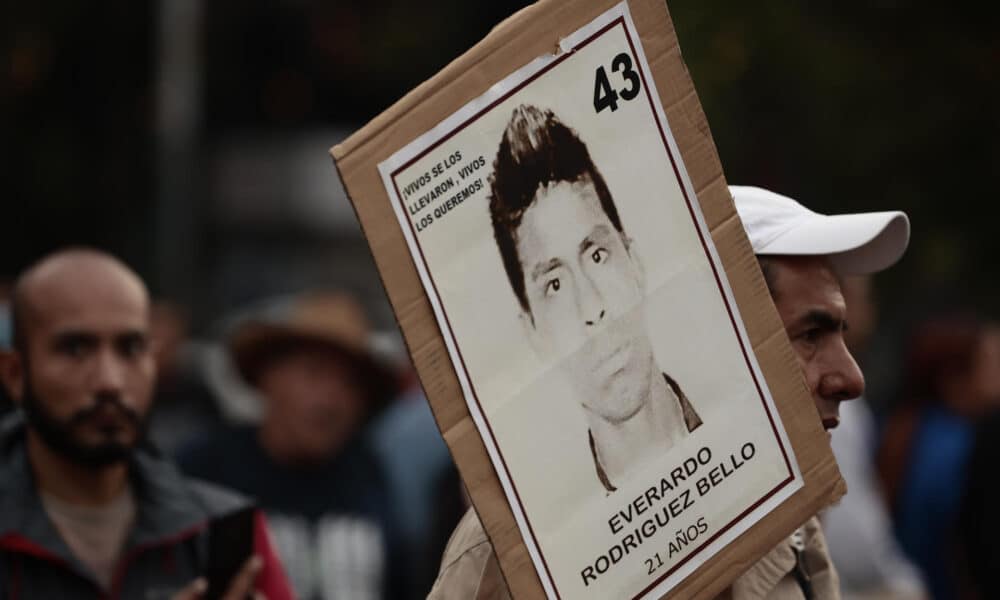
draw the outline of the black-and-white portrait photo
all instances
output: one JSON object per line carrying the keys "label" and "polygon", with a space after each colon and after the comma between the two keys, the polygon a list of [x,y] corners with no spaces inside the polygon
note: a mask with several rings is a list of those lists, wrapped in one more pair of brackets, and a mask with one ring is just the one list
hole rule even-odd
{"label": "black-and-white portrait photo", "polygon": [[725,223],[706,221],[667,120],[624,2],[560,41],[561,50],[522,66],[378,164],[378,169],[434,320],[444,348],[417,347],[427,366],[449,382],[452,368],[469,418],[441,427],[446,439],[479,435],[540,580],[550,599],[657,598],[793,494],[802,484],[786,435],[758,366],[713,241],[712,228]]}
{"label": "black-and-white portrait photo", "polygon": [[613,195],[578,134],[549,111],[523,104],[514,110],[499,146],[490,180],[490,213],[494,235],[511,287],[520,305],[520,320],[535,353],[563,357],[559,364],[584,412],[588,428],[588,445],[599,481],[609,493],[632,464],[654,454],[662,454],[703,423],[679,383],[657,364],[647,330],[643,308],[646,290],[645,271],[619,216]]}

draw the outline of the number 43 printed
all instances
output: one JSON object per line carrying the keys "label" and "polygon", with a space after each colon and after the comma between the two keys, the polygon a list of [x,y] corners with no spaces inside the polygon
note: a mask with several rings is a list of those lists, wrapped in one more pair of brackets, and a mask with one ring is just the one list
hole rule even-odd
{"label": "number 43 printed", "polygon": [[619,98],[626,101],[632,100],[639,94],[641,87],[639,74],[634,70],[631,55],[623,52],[614,57],[611,66],[612,71],[616,73],[621,72],[621,78],[626,86],[617,91],[613,88],[603,65],[598,67],[595,74],[594,103],[595,112],[599,113],[609,107],[612,112],[617,111]]}

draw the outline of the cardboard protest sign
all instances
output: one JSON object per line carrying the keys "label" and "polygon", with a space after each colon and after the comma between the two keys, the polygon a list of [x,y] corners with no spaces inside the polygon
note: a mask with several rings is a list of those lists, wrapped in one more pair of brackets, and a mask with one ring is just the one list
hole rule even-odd
{"label": "cardboard protest sign", "polygon": [[665,6],[654,1],[569,0],[537,3],[503,23],[482,42],[331,152],[375,256],[421,381],[515,597],[606,598],[710,597],[845,488],[734,209],[694,89],[685,71]]}

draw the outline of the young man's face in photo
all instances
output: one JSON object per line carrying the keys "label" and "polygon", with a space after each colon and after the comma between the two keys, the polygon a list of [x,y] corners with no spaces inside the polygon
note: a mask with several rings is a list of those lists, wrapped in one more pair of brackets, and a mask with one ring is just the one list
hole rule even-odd
{"label": "young man's face in photo", "polygon": [[539,188],[533,203],[525,210],[516,234],[518,255],[523,269],[526,293],[531,314],[524,315],[530,337],[539,353],[559,360],[580,397],[585,408],[612,422],[624,421],[636,413],[648,397],[651,373],[655,367],[651,346],[644,330],[643,306],[644,282],[640,265],[603,209],[594,185],[588,177],[576,182],[558,182]]}

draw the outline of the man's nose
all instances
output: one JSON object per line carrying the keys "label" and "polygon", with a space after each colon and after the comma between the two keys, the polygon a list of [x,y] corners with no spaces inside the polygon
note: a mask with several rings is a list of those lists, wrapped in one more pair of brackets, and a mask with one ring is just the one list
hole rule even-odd
{"label": "man's nose", "polygon": [[842,401],[854,399],[863,395],[865,388],[865,380],[860,368],[843,341],[838,341],[833,351],[827,366],[827,371],[823,376],[820,382],[820,395],[831,400]]}
{"label": "man's nose", "polygon": [[119,391],[124,387],[125,375],[125,366],[121,358],[113,351],[108,350],[98,353],[94,376],[94,384],[97,392],[115,391]]}
{"label": "man's nose", "polygon": [[606,315],[606,310],[604,300],[600,292],[589,277],[583,276],[580,294],[580,306],[581,314],[587,326],[592,327],[599,325],[604,319]]}

